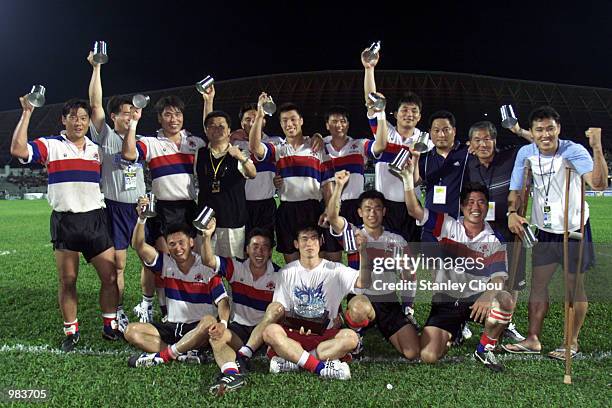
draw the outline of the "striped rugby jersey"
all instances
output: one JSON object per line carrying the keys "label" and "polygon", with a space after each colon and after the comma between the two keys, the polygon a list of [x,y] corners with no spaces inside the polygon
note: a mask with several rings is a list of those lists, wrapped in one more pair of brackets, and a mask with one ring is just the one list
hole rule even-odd
{"label": "striped rugby jersey", "polygon": [[[422,221],[417,220],[417,224],[423,226],[423,230],[431,233],[438,241],[441,251],[440,255],[444,260],[453,259],[455,269],[448,269],[444,268],[434,271],[434,282],[439,283],[466,283],[465,290],[461,291],[444,291],[444,293],[456,299],[467,298],[483,292],[474,289],[478,282],[485,283],[496,277],[501,276],[506,280],[508,276],[505,242],[502,235],[494,231],[485,220],[483,229],[475,238],[468,238],[463,223],[463,216],[456,219],[444,213],[437,213],[424,208],[424,217]],[[466,259],[473,259],[471,263],[474,267],[465,267]]]}
{"label": "striped rugby jersey", "polygon": [[[276,162],[270,157],[268,160],[258,161],[252,153],[250,156],[254,163],[257,173],[255,179],[247,179],[245,185],[245,193],[247,201],[252,201],[268,199],[274,196],[276,189],[273,183],[273,179],[276,174]],[[279,146],[285,142],[283,138],[276,136],[268,136],[263,133],[262,140],[265,143],[271,143]],[[237,146],[242,150],[248,152],[249,150],[248,141],[238,140],[231,143]]]}
{"label": "striped rugby jersey", "polygon": [[333,173],[343,170],[350,172],[349,181],[342,192],[341,200],[357,199],[364,190],[364,173],[370,147],[375,141],[367,139],[359,139],[355,140],[349,137],[346,143],[338,152],[330,142],[326,143],[326,148],[331,162],[326,164],[326,167],[330,168]]}
{"label": "striped rugby jersey", "polygon": [[66,138],[63,133],[58,136],[42,137],[28,143],[29,156],[27,160],[18,159],[24,164],[35,162],[45,166],[48,174],[48,201],[54,211],[63,212],[83,213],[105,207],[99,184],[103,154],[99,146],[85,136],[84,148],[80,149],[72,142]]}
{"label": "striped rugby jersey", "polygon": [[152,190],[158,199],[167,201],[190,200],[196,200],[193,162],[198,149],[206,145],[204,140],[191,134],[185,130],[181,130],[181,142],[179,147],[164,135],[163,130],[159,129],[156,136],[141,137],[136,143],[138,154],[138,160],[145,160],[148,164],[152,180]]}
{"label": "striped rugby jersey", "polygon": [[296,149],[288,143],[280,145],[276,145],[269,143],[263,143],[265,153],[260,162],[268,161],[272,161],[276,164],[277,172],[283,179],[283,185],[279,190],[280,200],[290,202],[310,200],[311,199],[319,201],[323,198],[320,189],[321,185],[332,180],[333,174],[330,169],[326,167],[325,162],[329,163],[326,151],[313,152],[311,148],[311,139],[304,137],[304,143]]}
{"label": "striped rugby jersey", "polygon": [[[389,166],[403,147],[413,146],[421,133],[421,129],[415,128],[412,136],[404,140],[393,125],[387,121],[388,134],[387,135],[387,148],[377,157],[371,149],[367,152],[374,161],[375,165],[375,189],[383,193],[386,199],[396,202],[404,202],[404,194],[403,183],[400,177],[396,176],[389,171]],[[378,125],[377,118],[368,116],[369,124],[374,135],[376,135]],[[421,198],[421,190],[419,185],[414,190],[417,197]],[[434,147],[432,142],[428,139],[428,151]]]}
{"label": "striped rugby jersey", "polygon": [[271,303],[279,274],[277,273],[280,267],[268,260],[267,271],[255,281],[249,267],[249,258],[242,262],[231,258],[222,258],[217,256],[217,268],[216,272],[227,279],[231,286],[232,290],[233,311],[234,313],[232,320],[242,325],[251,326],[257,325],[262,319],[265,313],[267,306]]}
{"label": "striped rugby jersey", "polygon": [[181,271],[175,261],[167,254],[159,252],[151,265],[145,263],[153,272],[160,275],[165,294],[168,313],[168,321],[174,323],[192,323],[197,322],[205,315],[217,316],[217,310],[216,305],[227,296],[222,280],[212,269],[202,264],[201,257],[193,251],[192,253],[196,260],[187,275]]}

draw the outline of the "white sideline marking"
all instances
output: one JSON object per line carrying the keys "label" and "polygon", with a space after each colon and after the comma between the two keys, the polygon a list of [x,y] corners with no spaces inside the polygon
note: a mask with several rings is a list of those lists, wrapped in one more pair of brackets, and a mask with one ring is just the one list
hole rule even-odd
{"label": "white sideline marking", "polygon": [[[10,353],[12,352],[38,354],[67,354],[59,349],[51,347],[47,345],[25,345],[21,344],[9,345],[4,344],[0,348],[0,353]],[[89,348],[77,348],[71,353],[77,354],[99,356],[118,355],[128,355],[136,353],[131,349],[118,350],[106,350],[102,351],[98,350],[93,350]]]}
{"label": "white sideline marking", "polygon": [[[16,352],[38,354],[53,354],[66,355],[60,349],[54,348],[47,345],[30,345],[16,344],[14,345],[2,345],[0,348],[0,353],[11,353]],[[69,354],[76,354],[96,356],[130,356],[139,352],[132,349],[98,351],[86,348],[77,348]],[[526,354],[515,354],[500,352],[495,354],[501,361],[533,361],[540,360],[553,361],[545,354],[530,355]],[[573,360],[586,360],[599,361],[612,358],[612,351],[604,351],[606,352],[582,353]],[[408,363],[408,361],[400,357],[365,357],[358,362],[367,363],[371,362],[382,363]],[[441,362],[461,362],[472,359],[472,354],[470,353],[460,356],[445,357]],[[256,357],[255,360],[264,359],[266,357]]]}
{"label": "white sideline marking", "polygon": [[12,254],[14,254],[18,251],[14,250],[2,250],[4,251],[0,251],[0,256],[4,256]]}

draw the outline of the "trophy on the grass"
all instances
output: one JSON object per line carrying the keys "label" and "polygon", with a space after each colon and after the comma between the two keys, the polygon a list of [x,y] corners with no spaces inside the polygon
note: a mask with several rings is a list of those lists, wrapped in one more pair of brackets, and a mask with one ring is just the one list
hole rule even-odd
{"label": "trophy on the grass", "polygon": [[305,332],[311,331],[312,334],[322,334],[326,329],[330,320],[329,313],[325,307],[325,302],[320,292],[321,288],[314,289],[310,288],[295,288],[294,295],[299,297],[297,302],[291,311],[287,312],[285,316],[284,326],[296,330],[303,328]]}

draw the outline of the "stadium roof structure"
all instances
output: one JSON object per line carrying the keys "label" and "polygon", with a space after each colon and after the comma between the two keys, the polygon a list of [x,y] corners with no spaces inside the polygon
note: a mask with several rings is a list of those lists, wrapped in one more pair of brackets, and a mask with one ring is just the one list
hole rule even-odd
{"label": "stadium roof structure", "polygon": [[[478,120],[491,120],[499,128],[498,143],[502,145],[522,143],[511,132],[501,129],[499,107],[504,104],[512,104],[522,127],[527,127],[527,116],[533,108],[546,104],[553,105],[561,115],[562,137],[587,144],[583,132],[589,127],[602,127],[605,135],[612,127],[612,89],[577,86],[447,72],[403,71],[378,70],[376,74],[377,87],[388,99],[388,113],[395,109],[396,101],[407,91],[414,91],[423,99],[423,112],[419,128],[428,129],[428,116],[437,110],[445,109],[454,113],[457,119],[457,135],[460,140],[466,140],[469,126]],[[256,102],[259,93],[264,90],[273,96],[276,103],[294,102],[302,109],[305,135],[315,132],[325,133],[324,116],[326,109],[334,105],[344,105],[351,114],[350,134],[357,138],[371,135],[365,114],[363,95],[363,71],[326,71],[291,73],[257,76],[216,82],[215,108],[224,110],[231,115],[234,129],[238,127],[238,112],[241,105],[248,102]],[[179,96],[186,104],[184,127],[197,135],[203,135],[201,95],[191,86],[143,92],[151,96],[151,105],[144,110],[138,133],[149,134],[157,129],[157,121],[152,106],[162,96],[172,94]],[[29,134],[30,138],[58,133],[61,128],[59,118],[62,104],[51,104],[35,110],[31,121]],[[16,160],[11,161],[9,149],[13,130],[20,117],[20,110],[0,112],[0,165],[9,164],[18,165]],[[265,131],[269,134],[281,134],[277,118],[269,118]],[[612,138],[604,138],[604,149],[612,150]]]}

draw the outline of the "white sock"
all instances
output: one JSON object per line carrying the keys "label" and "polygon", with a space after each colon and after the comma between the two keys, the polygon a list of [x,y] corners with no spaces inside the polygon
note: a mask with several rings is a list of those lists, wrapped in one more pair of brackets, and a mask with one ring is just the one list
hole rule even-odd
{"label": "white sock", "polygon": [[304,367],[310,355],[307,351],[303,351],[303,352],[298,362],[298,364],[300,367]]}

